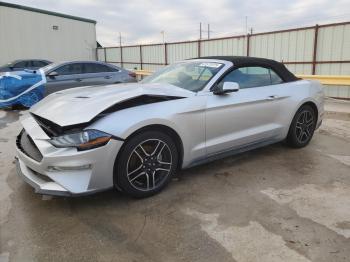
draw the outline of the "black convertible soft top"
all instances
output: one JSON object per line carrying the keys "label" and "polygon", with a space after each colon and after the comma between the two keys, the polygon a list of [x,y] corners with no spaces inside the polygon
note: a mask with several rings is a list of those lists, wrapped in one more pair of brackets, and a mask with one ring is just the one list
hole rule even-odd
{"label": "black convertible soft top", "polygon": [[237,56],[209,56],[205,57],[201,57],[198,59],[214,59],[228,61],[232,62],[235,68],[240,67],[258,66],[270,68],[274,71],[286,82],[290,82],[300,80],[296,76],[287,69],[284,64],[281,63],[274,60],[262,58],[253,57]]}

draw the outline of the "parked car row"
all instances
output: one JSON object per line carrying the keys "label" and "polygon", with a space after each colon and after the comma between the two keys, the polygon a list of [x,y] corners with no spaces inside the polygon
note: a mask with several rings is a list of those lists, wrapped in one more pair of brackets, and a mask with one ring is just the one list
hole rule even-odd
{"label": "parked car row", "polygon": [[[54,63],[44,60],[19,60],[8,64],[7,66],[2,67],[3,72],[0,75],[0,108],[16,105],[22,105],[28,107],[33,105],[49,94],[66,89],[84,86],[90,86],[123,83],[136,82],[136,77],[135,73],[118,67],[114,65],[102,62],[94,61],[77,61]],[[32,84],[34,78],[38,79],[36,83]],[[27,74],[37,75],[37,77],[31,77]],[[27,81],[30,77],[31,81]]]}

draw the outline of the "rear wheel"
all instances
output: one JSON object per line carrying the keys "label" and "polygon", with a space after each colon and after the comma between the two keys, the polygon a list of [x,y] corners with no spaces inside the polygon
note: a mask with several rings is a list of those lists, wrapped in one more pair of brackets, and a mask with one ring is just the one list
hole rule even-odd
{"label": "rear wheel", "polygon": [[177,168],[178,158],[178,152],[176,146],[171,137],[163,133],[156,131],[146,131],[135,136],[128,140],[122,149],[117,163],[116,174],[115,176],[117,184],[122,190],[122,191],[131,196],[140,198],[150,196],[155,194],[162,190],[170,181]]}
{"label": "rear wheel", "polygon": [[315,111],[312,107],[308,105],[303,105],[297,112],[294,117],[289,130],[288,135],[286,140],[288,145],[295,148],[300,148],[305,146],[309,143],[313,136],[315,130],[316,124],[316,120],[317,120]]}

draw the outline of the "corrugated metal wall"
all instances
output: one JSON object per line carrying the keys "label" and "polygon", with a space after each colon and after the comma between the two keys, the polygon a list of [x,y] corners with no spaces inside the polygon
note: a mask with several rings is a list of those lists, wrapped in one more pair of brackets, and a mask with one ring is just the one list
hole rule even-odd
{"label": "corrugated metal wall", "polygon": [[[332,27],[324,27],[319,29],[318,37],[317,56],[317,61],[350,61],[350,23],[346,24]],[[343,75],[350,75],[350,63],[323,63],[316,66],[316,72],[319,74],[327,74],[332,75],[336,74]]]}
{"label": "corrugated metal wall", "polygon": [[[215,39],[150,45],[122,47],[122,61],[119,48],[111,47],[98,49],[97,53],[99,60],[123,64],[123,67],[131,69],[135,68],[140,69],[154,71],[159,69],[165,65],[184,59],[216,55],[234,55],[262,57],[273,59],[285,63],[288,68],[295,74],[345,75],[350,75],[350,22],[341,23],[301,28],[254,34],[246,36],[237,36]],[[337,87],[329,87],[325,88],[326,94],[335,97],[350,97],[350,87],[342,86]],[[104,56],[104,49],[106,50],[106,59]]]}
{"label": "corrugated metal wall", "polygon": [[189,43],[184,42],[186,43],[168,44],[167,45],[167,62],[170,64],[176,62],[174,61],[178,61],[195,57],[199,56],[198,55],[198,42],[187,42]]}
{"label": "corrugated metal wall", "polygon": [[109,48],[105,50],[106,60],[108,62],[121,62],[121,57],[120,48]]}
{"label": "corrugated metal wall", "polygon": [[293,64],[296,62],[312,61],[313,57],[314,35],[314,29],[305,29],[307,30],[288,31],[286,32],[256,35],[250,36],[250,55],[252,56],[268,58],[283,62],[288,62],[287,67],[296,74],[312,74],[312,64]]}
{"label": "corrugated metal wall", "polygon": [[[96,60],[96,37],[95,24],[89,22],[79,21],[72,19],[25,10],[8,7],[0,5],[0,65],[18,59],[46,59],[54,61],[75,60]],[[97,51],[99,59],[103,59],[103,52]],[[58,30],[53,30],[53,26],[58,26]]]}
{"label": "corrugated metal wall", "polygon": [[200,45],[202,47],[201,48],[200,52],[201,56],[224,55],[229,55],[244,56],[246,55],[247,45],[247,39],[244,35],[244,37],[240,37],[228,39],[213,40],[209,40],[201,41]]}

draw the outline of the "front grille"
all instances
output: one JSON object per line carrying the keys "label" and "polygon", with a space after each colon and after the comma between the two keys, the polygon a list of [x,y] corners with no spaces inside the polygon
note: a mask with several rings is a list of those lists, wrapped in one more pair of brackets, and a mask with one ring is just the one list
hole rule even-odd
{"label": "front grille", "polygon": [[23,129],[19,135],[18,136],[16,142],[18,148],[25,154],[31,158],[39,162],[41,161],[43,157],[41,153],[30,136],[28,135],[24,129]]}

